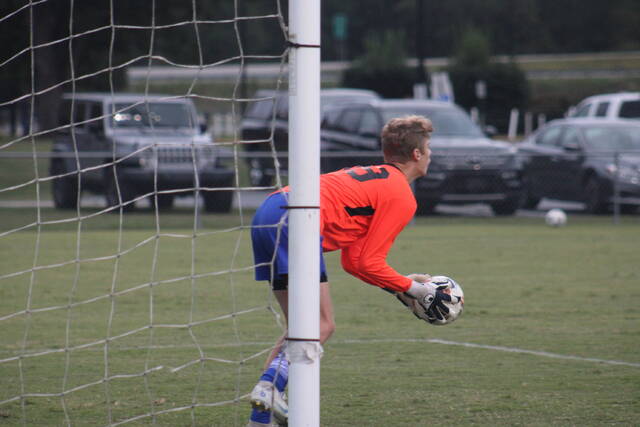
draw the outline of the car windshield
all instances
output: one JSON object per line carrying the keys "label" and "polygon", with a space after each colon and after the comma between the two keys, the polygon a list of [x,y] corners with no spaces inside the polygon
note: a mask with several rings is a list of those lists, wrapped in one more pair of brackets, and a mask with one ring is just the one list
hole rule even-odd
{"label": "car windshield", "polygon": [[432,121],[434,128],[433,136],[445,136],[468,137],[478,138],[484,136],[476,124],[463,112],[454,108],[422,108],[400,107],[398,108],[389,108],[384,110],[382,114],[385,123],[393,118],[416,114],[424,116],[428,118]]}
{"label": "car windshield", "polygon": [[376,99],[375,95],[359,94],[322,94],[320,99],[321,107],[321,111],[325,110],[329,107],[336,104],[355,102],[364,102]]}
{"label": "car windshield", "polygon": [[596,126],[587,128],[583,130],[585,138],[585,149],[593,151],[621,151],[628,150],[633,151],[640,150],[640,127],[636,126]]}
{"label": "car windshield", "polygon": [[168,128],[193,127],[194,123],[190,108],[187,104],[179,103],[172,103],[150,102],[141,104],[118,103],[113,105],[113,111],[117,112],[112,115],[111,126],[119,128]]}

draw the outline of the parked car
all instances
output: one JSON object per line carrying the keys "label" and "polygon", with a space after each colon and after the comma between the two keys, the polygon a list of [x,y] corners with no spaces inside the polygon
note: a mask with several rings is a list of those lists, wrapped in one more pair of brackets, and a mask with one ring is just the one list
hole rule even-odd
{"label": "parked car", "polygon": [[518,147],[523,163],[524,207],[535,208],[542,198],[548,198],[584,202],[588,211],[597,214],[606,212],[611,206],[615,193],[619,193],[619,201],[624,211],[635,210],[640,203],[640,123],[634,120],[573,118],[553,121],[540,129]]}
{"label": "parked car", "polygon": [[489,203],[496,215],[509,215],[514,213],[519,206],[521,194],[520,169],[515,148],[507,143],[488,139],[464,110],[449,102],[403,99],[399,100],[378,100],[340,105],[325,111],[321,129],[322,170],[326,172],[356,165],[382,161],[380,135],[383,125],[391,118],[413,114],[423,115],[432,120],[435,129],[431,139],[432,159],[427,176],[417,180],[414,185],[419,214],[430,214],[438,203],[456,204],[479,203]]}
{"label": "parked car", "polygon": [[[258,90],[252,98],[256,101],[249,103],[242,120],[241,125],[242,140],[247,142],[247,150],[256,155],[247,157],[249,170],[250,184],[256,186],[267,186],[271,184],[276,173],[271,144],[272,140],[276,153],[288,152],[288,93],[269,90]],[[321,110],[337,104],[359,100],[367,100],[380,98],[374,91],[361,89],[334,88],[320,90]],[[279,157],[279,166],[281,173],[286,174],[288,165],[286,157]]]}
{"label": "parked car", "polygon": [[80,192],[87,191],[104,195],[108,207],[117,206],[122,201],[125,210],[134,208],[133,199],[148,193],[153,204],[156,200],[153,191],[158,190],[157,201],[159,208],[170,208],[176,196],[193,195],[193,188],[199,185],[206,210],[214,212],[228,211],[231,207],[232,191],[213,190],[213,187],[231,187],[234,174],[233,170],[220,166],[210,135],[198,126],[196,110],[190,99],[155,95],[115,94],[105,93],[78,93],[64,95],[59,111],[60,127],[54,140],[50,169],[54,204],[58,208],[76,208]]}
{"label": "parked car", "polygon": [[602,94],[589,97],[580,102],[573,110],[570,115],[572,117],[589,117],[614,118],[627,118],[640,119],[640,92],[619,92],[621,93]]}

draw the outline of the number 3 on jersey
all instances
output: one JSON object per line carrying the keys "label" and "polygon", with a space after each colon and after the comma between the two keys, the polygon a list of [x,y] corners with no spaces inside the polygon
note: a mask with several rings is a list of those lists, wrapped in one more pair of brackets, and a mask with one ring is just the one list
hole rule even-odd
{"label": "number 3 on jersey", "polygon": [[365,171],[367,173],[361,174],[356,173],[355,168],[351,169],[347,171],[348,175],[354,179],[360,182],[364,182],[376,179],[385,179],[389,176],[389,172],[384,168],[381,167],[377,173],[372,167],[366,167],[364,168],[358,168]]}

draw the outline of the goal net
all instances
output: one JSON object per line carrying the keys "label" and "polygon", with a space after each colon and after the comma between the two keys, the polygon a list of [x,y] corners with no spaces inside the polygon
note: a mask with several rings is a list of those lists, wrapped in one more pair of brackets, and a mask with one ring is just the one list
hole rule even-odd
{"label": "goal net", "polygon": [[[279,1],[260,2],[240,0],[175,2],[156,0],[143,1],[8,0],[0,5],[3,44],[0,50],[0,253],[0,418],[13,425],[245,425],[248,413],[246,399],[276,339],[286,327],[268,287],[255,283],[250,239],[251,213],[264,195],[282,185],[275,157],[276,180],[258,188],[247,178],[246,145],[273,147],[273,131],[258,139],[244,139],[240,130],[242,111],[258,100],[274,98],[273,94],[254,96],[257,89],[282,90],[289,51],[285,17]],[[222,113],[230,117],[231,129],[224,135],[210,127]],[[277,71],[263,79],[250,74],[253,68],[268,64]]]}

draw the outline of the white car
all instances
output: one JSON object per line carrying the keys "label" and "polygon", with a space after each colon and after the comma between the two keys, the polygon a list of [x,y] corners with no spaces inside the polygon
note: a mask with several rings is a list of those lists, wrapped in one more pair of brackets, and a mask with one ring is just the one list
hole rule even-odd
{"label": "white car", "polygon": [[602,94],[589,97],[580,102],[576,107],[572,109],[569,116],[572,117],[609,118],[623,118],[640,119],[640,92],[619,92],[621,93]]}

